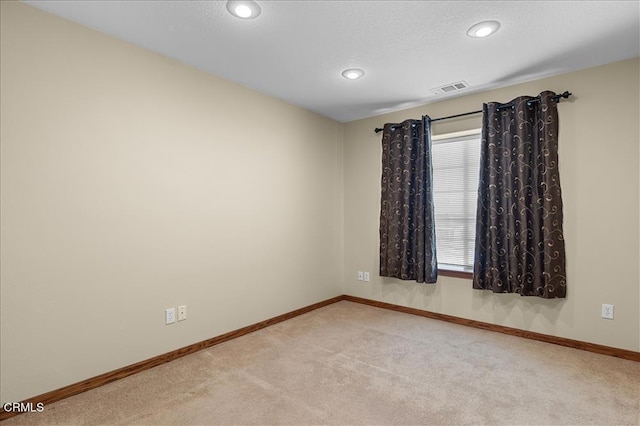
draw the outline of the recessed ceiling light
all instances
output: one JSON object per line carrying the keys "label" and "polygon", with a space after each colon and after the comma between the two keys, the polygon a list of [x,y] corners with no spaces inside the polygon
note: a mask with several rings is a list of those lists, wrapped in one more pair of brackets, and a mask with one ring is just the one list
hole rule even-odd
{"label": "recessed ceiling light", "polygon": [[240,0],[235,0],[237,1],[229,0],[226,5],[228,11],[234,16],[244,19],[252,19],[257,17],[261,12],[261,8],[256,2],[249,0],[244,1]]}
{"label": "recessed ceiling light", "polygon": [[476,38],[481,38],[486,37],[496,32],[500,28],[500,23],[496,21],[484,21],[474,25],[468,29],[467,34],[468,36]]}
{"label": "recessed ceiling light", "polygon": [[360,69],[356,68],[351,68],[353,69],[347,69],[342,72],[342,76],[347,79],[352,80],[358,79],[364,76],[364,71]]}

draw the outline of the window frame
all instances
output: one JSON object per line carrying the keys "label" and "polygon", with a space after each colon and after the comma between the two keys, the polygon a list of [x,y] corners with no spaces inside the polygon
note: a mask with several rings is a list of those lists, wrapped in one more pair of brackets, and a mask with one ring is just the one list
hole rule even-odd
{"label": "window frame", "polygon": [[[438,267],[438,274],[442,276],[469,279],[473,279],[473,270],[466,269],[461,267],[457,267],[454,265],[447,265],[444,268],[439,262]],[[478,135],[481,140],[482,128],[476,128],[476,129],[454,132],[438,134],[432,134],[431,139],[432,149],[435,144],[440,143],[437,141],[452,139],[474,135]],[[436,227],[436,241],[438,237]]]}

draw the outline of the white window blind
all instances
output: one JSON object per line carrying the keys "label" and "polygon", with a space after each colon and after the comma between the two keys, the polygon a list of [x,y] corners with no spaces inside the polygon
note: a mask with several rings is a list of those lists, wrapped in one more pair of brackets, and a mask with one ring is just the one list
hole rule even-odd
{"label": "white window blind", "polygon": [[439,268],[462,271],[471,271],[473,267],[476,211],[480,158],[480,129],[469,131],[432,136],[433,186],[434,206],[436,233],[436,245]]}

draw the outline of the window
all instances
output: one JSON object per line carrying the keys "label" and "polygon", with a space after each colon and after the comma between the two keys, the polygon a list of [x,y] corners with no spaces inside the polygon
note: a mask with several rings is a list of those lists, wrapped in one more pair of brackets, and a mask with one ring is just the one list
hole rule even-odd
{"label": "window", "polygon": [[447,271],[472,272],[473,268],[476,210],[480,160],[480,129],[432,136],[433,189],[436,235],[436,246],[439,269]]}

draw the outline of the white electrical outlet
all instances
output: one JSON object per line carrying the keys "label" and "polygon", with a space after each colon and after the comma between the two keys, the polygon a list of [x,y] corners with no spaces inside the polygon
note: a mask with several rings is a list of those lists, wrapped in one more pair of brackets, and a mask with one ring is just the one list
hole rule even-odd
{"label": "white electrical outlet", "polygon": [[602,304],[601,318],[608,319],[614,320],[614,305],[608,304]]}
{"label": "white electrical outlet", "polygon": [[171,324],[176,322],[176,312],[175,308],[170,308],[165,310],[165,323],[166,325]]}
{"label": "white electrical outlet", "polygon": [[178,321],[182,321],[186,319],[187,318],[186,305],[180,305],[182,306],[178,306]]}
{"label": "white electrical outlet", "polygon": [[358,271],[358,276],[357,274],[358,280],[359,281],[363,281],[364,279],[364,272],[360,271]]}
{"label": "white electrical outlet", "polygon": [[365,282],[369,282],[370,280],[370,276],[369,272],[364,272],[363,275],[363,279]]}

